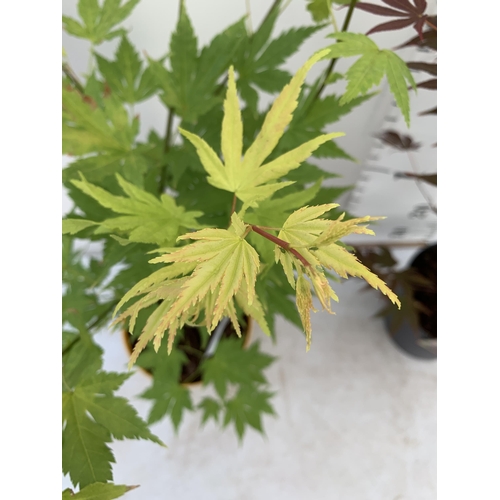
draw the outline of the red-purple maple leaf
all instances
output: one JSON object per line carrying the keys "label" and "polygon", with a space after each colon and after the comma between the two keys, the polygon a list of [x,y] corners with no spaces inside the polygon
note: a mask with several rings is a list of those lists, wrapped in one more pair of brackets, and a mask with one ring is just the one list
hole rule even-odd
{"label": "red-purple maple leaf", "polygon": [[429,17],[425,12],[427,5],[427,0],[412,0],[413,4],[408,0],[381,0],[391,8],[381,6],[363,2],[356,3],[356,8],[381,16],[397,17],[398,19],[380,24],[368,31],[367,35],[378,32],[402,29],[412,24],[421,39],[423,38],[423,27],[428,21]]}

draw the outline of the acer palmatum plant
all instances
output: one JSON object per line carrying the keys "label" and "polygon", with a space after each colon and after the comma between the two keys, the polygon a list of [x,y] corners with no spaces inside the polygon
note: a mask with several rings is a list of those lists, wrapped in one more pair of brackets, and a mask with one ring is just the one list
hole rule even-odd
{"label": "acer palmatum plant", "polygon": [[[275,0],[259,27],[251,34],[241,18],[200,48],[183,0],[179,4],[179,18],[166,56],[156,60],[139,54],[120,25],[139,0],[78,0],[79,19],[62,17],[66,33],[92,42],[90,71],[83,79],[73,71],[67,58],[63,63],[63,152],[74,159],[63,171],[63,182],[75,207],[63,221],[63,467],[82,498],[98,494],[114,499],[128,489],[111,483],[113,456],[109,443],[114,439],[139,438],[162,442],[148,430],[148,424],[168,416],[177,431],[186,412],[199,410],[203,421],[214,420],[224,427],[232,423],[241,439],[249,426],[262,432],[262,415],[273,414],[269,386],[264,370],[274,359],[261,351],[258,342],[243,350],[238,336],[247,317],[253,318],[265,333],[275,338],[275,316],[282,316],[305,331],[305,348],[311,348],[310,313],[315,295],[324,310],[332,314],[331,301],[338,300],[330,281],[353,276],[362,278],[399,306],[396,295],[342,244],[342,238],[353,233],[373,234],[366,225],[380,217],[352,217],[340,211],[335,199],[347,189],[321,185],[334,175],[309,162],[309,158],[353,159],[335,142],[344,134],[324,130],[370,97],[384,76],[407,122],[409,118],[408,85],[415,85],[406,65],[395,53],[379,47],[365,35],[347,32],[356,2],[351,1],[341,30],[334,28],[335,43],[312,55],[293,77],[282,66],[310,35],[324,28],[324,12],[336,24],[330,0],[310,3],[315,25],[293,28],[273,37],[273,29],[284,5]],[[131,333],[136,344],[129,363],[148,367],[153,375],[151,387],[141,395],[153,403],[146,423],[126,400],[114,393],[130,375],[102,371],[102,351],[93,338],[93,332],[108,325],[114,313],[116,326]],[[166,131],[162,138],[154,131],[139,141],[140,117],[134,114],[133,105],[157,97],[167,109]],[[197,356],[199,360],[192,374],[216,390],[195,406],[188,388],[181,384],[183,370]],[[102,257],[88,256],[75,248],[80,239],[102,243]],[[361,56],[344,75],[332,71],[339,57]],[[120,38],[113,60],[98,53],[101,42]],[[348,89],[341,95],[322,95],[331,84],[345,77]],[[259,91],[278,94],[267,111],[259,111]],[[314,64],[326,65],[322,73],[311,85],[304,80]],[[198,329],[199,345],[186,344],[186,327]],[[229,322],[234,334],[221,337]]]}

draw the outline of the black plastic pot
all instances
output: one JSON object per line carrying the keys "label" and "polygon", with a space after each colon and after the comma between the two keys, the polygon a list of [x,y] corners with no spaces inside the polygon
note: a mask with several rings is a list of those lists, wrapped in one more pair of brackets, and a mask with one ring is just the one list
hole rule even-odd
{"label": "black plastic pot", "polygon": [[[434,313],[430,315],[419,313],[419,326],[418,331],[405,319],[397,330],[391,333],[391,327],[395,317],[385,317],[384,319],[391,338],[396,345],[406,353],[414,357],[422,359],[437,359],[437,243],[420,251],[412,261],[409,266],[435,284],[434,290],[422,290],[414,291],[414,298],[424,305]],[[400,295],[403,291],[396,288],[395,292]]]}

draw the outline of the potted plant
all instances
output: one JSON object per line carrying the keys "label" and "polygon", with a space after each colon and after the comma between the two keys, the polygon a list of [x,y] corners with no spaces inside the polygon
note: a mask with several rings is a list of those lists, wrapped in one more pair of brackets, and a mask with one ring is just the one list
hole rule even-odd
{"label": "potted plant", "polygon": [[[79,19],[62,17],[66,32],[91,41],[93,47],[116,37],[121,38],[113,61],[91,49],[92,70],[83,80],[63,61],[63,152],[75,158],[63,172],[63,183],[75,206],[63,221],[63,470],[81,490],[75,497],[99,493],[114,498],[124,493],[128,487],[111,484],[113,456],[107,444],[113,439],[140,438],[161,443],[127,401],[114,393],[130,375],[102,371],[102,352],[91,335],[114,319],[116,327],[131,334],[130,367],[137,363],[152,374],[152,385],[142,396],[153,401],[148,424],[168,416],[177,429],[185,411],[200,410],[203,422],[213,418],[224,426],[232,423],[241,439],[248,425],[262,432],[262,414],[272,414],[271,395],[264,370],[274,360],[255,343],[244,349],[242,338],[249,322],[256,322],[267,336],[275,337],[275,317],[281,315],[305,331],[307,350],[311,344],[310,313],[314,294],[323,308],[331,313],[331,299],[338,300],[329,282],[350,276],[361,277],[399,306],[399,299],[379,277],[364,266],[340,240],[352,233],[374,234],[366,224],[379,218],[346,216],[333,201],[345,190],[321,186],[324,179],[333,175],[306,161],[311,157],[350,158],[334,140],[344,134],[326,131],[326,127],[372,96],[368,92],[386,75],[398,106],[409,121],[408,85],[415,83],[405,63],[392,51],[381,49],[365,35],[347,32],[356,1],[351,1],[342,29],[334,32],[323,49],[311,55],[293,77],[280,67],[308,36],[324,27],[324,6],[312,1],[309,7],[318,25],[290,30],[271,40],[271,34],[282,7],[280,0],[273,3],[259,28],[250,35],[242,18],[200,49],[184,1],[179,2],[179,20],[171,37],[168,57],[142,60],[119,25],[138,2],[78,0]],[[151,130],[146,141],[136,140],[141,122],[132,112],[132,105],[157,95],[169,111],[164,138]],[[215,388],[217,399],[207,397],[195,408],[185,382],[199,379]],[[88,256],[77,247],[81,239],[102,243],[102,256]],[[332,73],[337,59],[361,55],[344,76]],[[259,113],[257,88],[277,95],[268,110]],[[322,96],[324,90],[341,77],[348,81],[344,95]],[[326,64],[325,70],[313,84],[304,82],[314,64]]]}

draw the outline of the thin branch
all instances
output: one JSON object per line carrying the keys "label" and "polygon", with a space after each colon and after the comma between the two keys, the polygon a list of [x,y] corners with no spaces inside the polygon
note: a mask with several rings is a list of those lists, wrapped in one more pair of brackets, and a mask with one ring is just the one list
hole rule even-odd
{"label": "thin branch", "polygon": [[234,212],[235,212],[237,199],[236,193],[234,193],[233,198],[231,210],[231,217]]}
{"label": "thin branch", "polygon": [[[175,112],[174,109],[169,107],[168,110],[168,115],[164,142],[163,153],[166,154],[169,152],[171,145],[171,141],[173,121],[174,116]],[[161,175],[159,185],[159,194],[161,195],[163,192],[165,187],[167,170],[167,164],[163,164],[161,171]]]}
{"label": "thin branch", "polygon": [[81,340],[81,336],[79,335],[73,339],[62,351],[62,355],[63,355],[69,351],[73,346]]}
{"label": "thin branch", "polygon": [[253,33],[252,21],[251,17],[251,13],[250,0],[245,0],[246,5],[247,17],[247,28],[250,34],[252,35]]}
{"label": "thin branch", "polygon": [[[323,81],[315,96],[315,100],[319,98],[327,84],[327,81],[334,68],[338,58],[333,58],[330,63],[324,74]],[[342,27],[341,32],[346,32],[349,26],[352,16],[357,0],[351,0],[347,14]]]}
{"label": "thin branch", "polygon": [[271,241],[279,246],[293,254],[305,267],[311,267],[311,264],[295,249],[291,247],[289,243],[265,231],[258,226],[254,225],[249,225],[253,231]]}
{"label": "thin branch", "polygon": [[83,95],[85,94],[84,88],[83,86],[74,72],[71,68],[68,63],[62,63],[62,70],[64,73],[69,79],[78,91]]}

